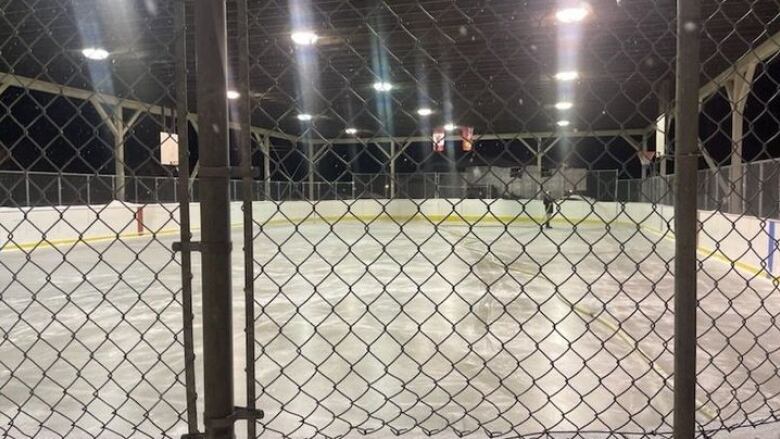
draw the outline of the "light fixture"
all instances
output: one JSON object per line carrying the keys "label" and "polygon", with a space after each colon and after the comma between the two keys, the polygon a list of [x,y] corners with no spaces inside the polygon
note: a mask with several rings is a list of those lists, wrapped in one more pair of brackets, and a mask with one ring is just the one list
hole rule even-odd
{"label": "light fixture", "polygon": [[555,108],[558,110],[568,110],[572,108],[573,107],[573,103],[569,102],[559,102],[555,104]]}
{"label": "light fixture", "polygon": [[296,31],[291,34],[291,38],[295,44],[302,45],[306,46],[315,44],[319,38],[317,34],[311,31],[305,30]]}
{"label": "light fixture", "polygon": [[558,10],[555,15],[556,18],[559,22],[569,24],[567,23],[572,23],[579,22],[585,19],[589,12],[587,6],[582,4],[575,6],[566,8]]}
{"label": "light fixture", "polygon": [[228,90],[226,94],[227,95],[227,99],[231,100],[235,100],[239,98],[241,94],[234,90]]}
{"label": "light fixture", "polygon": [[351,135],[356,135],[358,132],[359,131],[355,128],[347,128],[344,130],[346,134]]}
{"label": "light fixture", "polygon": [[556,73],[554,76],[556,80],[561,81],[571,81],[575,80],[579,78],[579,73],[576,71],[563,71]]}
{"label": "light fixture", "polygon": [[560,127],[567,127],[570,125],[570,121],[566,120],[561,120],[557,122],[557,125]]}
{"label": "light fixture", "polygon": [[302,113],[297,115],[297,119],[300,121],[311,121],[313,118],[314,117],[310,114],[306,113]]}
{"label": "light fixture", "polygon": [[391,83],[383,81],[373,83],[373,87],[376,91],[381,92],[388,92],[392,90],[393,89],[393,85]]}
{"label": "light fixture", "polygon": [[420,116],[426,117],[431,115],[433,114],[433,110],[429,108],[421,108],[417,110],[417,114]]}
{"label": "light fixture", "polygon": [[445,131],[450,132],[454,131],[456,129],[456,125],[455,125],[452,123],[448,123],[443,126]]}
{"label": "light fixture", "polygon": [[100,48],[90,47],[82,49],[82,54],[87,58],[93,60],[104,60],[109,57],[109,53],[107,50]]}

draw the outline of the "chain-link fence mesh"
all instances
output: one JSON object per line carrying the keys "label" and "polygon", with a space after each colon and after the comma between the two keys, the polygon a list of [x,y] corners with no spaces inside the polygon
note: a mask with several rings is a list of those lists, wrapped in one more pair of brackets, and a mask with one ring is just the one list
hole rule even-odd
{"label": "chain-link fence mesh", "polygon": [[[237,418],[251,419],[239,435],[306,438],[372,433],[517,437],[671,437],[678,388],[695,384],[695,426],[698,437],[726,437],[738,427],[759,426],[770,435],[780,409],[779,201],[780,27],[778,1],[700,1],[701,22],[678,23],[701,40],[700,84],[676,82],[677,3],[671,0],[315,1],[228,1],[223,24],[220,2],[0,0],[0,430],[4,437],[173,437],[226,428]],[[698,258],[682,268],[695,270],[698,302],[695,340],[696,382],[676,380],[675,355],[675,312],[674,304],[679,252],[675,242],[679,212],[698,214]],[[698,202],[680,206],[677,190],[687,153],[678,155],[676,89],[699,88]],[[226,71],[209,53],[208,41],[220,43],[226,29]],[[249,408],[214,415],[216,406]],[[234,382],[213,382],[235,370]],[[222,229],[229,242],[213,238],[215,229]],[[215,290],[215,275],[228,282]]]}

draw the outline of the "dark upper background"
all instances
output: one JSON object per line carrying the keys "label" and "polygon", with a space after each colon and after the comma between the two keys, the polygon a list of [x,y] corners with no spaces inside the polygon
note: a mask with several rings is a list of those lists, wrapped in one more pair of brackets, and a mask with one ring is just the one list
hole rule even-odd
{"label": "dark upper background", "polygon": [[[658,113],[658,92],[661,82],[674,78],[675,0],[590,0],[591,13],[576,35],[553,19],[557,1],[531,0],[255,1],[250,1],[251,88],[253,95],[253,124],[304,137],[329,139],[343,137],[345,126],[357,126],[365,136],[428,136],[432,127],[450,121],[475,127],[476,134],[554,130],[559,114],[552,106],[559,98],[562,86],[551,77],[570,58],[582,75],[573,88],[572,130],[644,128],[651,125]],[[0,71],[170,107],[174,106],[174,7],[171,1],[141,0],[38,0],[8,0],[0,2]],[[92,106],[81,101],[11,87],[0,99],[0,141],[4,147],[2,168],[112,173],[111,136]],[[702,84],[717,75],[744,54],[780,30],[779,3],[774,0],[703,0]],[[777,138],[780,67],[772,60],[760,65],[747,109],[745,156],[750,160],[780,155]],[[484,141],[473,154],[464,154],[451,144],[449,154],[432,154],[430,143],[413,145],[397,163],[400,173],[451,168],[451,163],[531,163],[534,156],[516,141]],[[637,176],[639,166],[632,148],[622,140],[610,138],[570,138],[551,151],[544,166],[568,165],[620,170],[623,177]],[[168,172],[155,162],[158,132],[172,121],[145,114],[127,139],[128,168],[139,174],[161,174]],[[334,146],[319,165],[325,179],[345,178],[347,167],[356,172],[377,172],[385,163],[375,145]],[[723,93],[704,102],[701,133],[711,154],[718,160],[728,159],[730,123],[728,102]],[[286,173],[300,178],[303,161],[299,147],[277,144],[275,154]],[[229,73],[237,73],[235,4],[228,2]],[[295,26],[312,28],[322,37],[314,48],[295,47],[289,36]],[[196,112],[193,27],[188,34],[190,106]],[[79,51],[86,46],[104,47],[113,53],[107,61],[86,61]],[[371,85],[380,77],[396,86],[390,94],[376,94]],[[414,113],[419,106],[430,106],[438,111],[427,123]],[[302,111],[316,115],[312,124],[303,124],[294,117]],[[192,23],[191,3],[187,22]]]}

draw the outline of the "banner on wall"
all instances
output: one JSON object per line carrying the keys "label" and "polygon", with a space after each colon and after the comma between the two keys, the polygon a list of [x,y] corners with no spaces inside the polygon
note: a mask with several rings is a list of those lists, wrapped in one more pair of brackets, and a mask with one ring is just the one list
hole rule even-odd
{"label": "banner on wall", "polygon": [[470,152],[473,148],[474,128],[472,127],[463,127],[461,130],[461,136],[463,140],[462,150],[465,152]]}
{"label": "banner on wall", "polygon": [[446,134],[444,128],[436,128],[433,132],[433,148],[435,152],[444,152],[445,148],[445,144]]}

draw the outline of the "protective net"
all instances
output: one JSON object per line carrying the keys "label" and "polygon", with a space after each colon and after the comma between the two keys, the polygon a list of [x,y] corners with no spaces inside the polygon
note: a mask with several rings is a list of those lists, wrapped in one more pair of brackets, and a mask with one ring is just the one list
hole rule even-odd
{"label": "protective net", "polygon": [[[697,259],[683,268],[696,276],[696,338],[689,340],[697,370],[693,421],[698,438],[777,434],[780,405],[779,246],[780,233],[779,90],[780,4],[775,0],[693,2],[702,19],[679,24],[700,42],[699,84],[679,82],[678,59],[677,2],[669,0],[515,0],[229,1],[202,1],[0,0],[0,431],[4,437],[197,437],[237,424],[239,437],[353,437],[367,433],[489,437],[672,437],[675,426],[675,334],[676,222],[681,210],[697,214]],[[676,143],[680,111],[674,95],[683,86],[698,89],[697,201],[680,205],[678,183],[691,175],[681,164],[688,156]],[[215,41],[225,62],[209,57],[207,41]],[[229,282],[215,289],[215,275]],[[223,225],[224,242],[212,233]]]}

